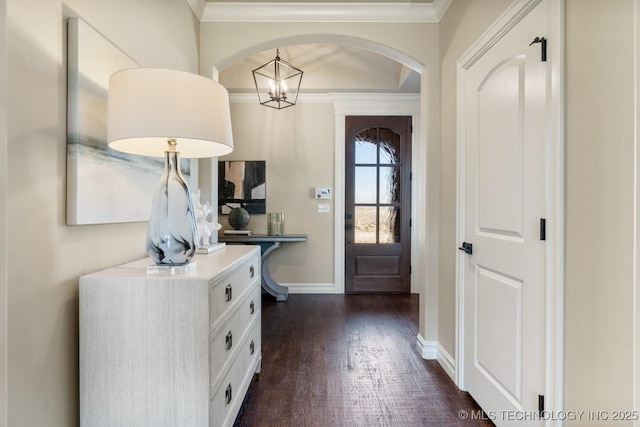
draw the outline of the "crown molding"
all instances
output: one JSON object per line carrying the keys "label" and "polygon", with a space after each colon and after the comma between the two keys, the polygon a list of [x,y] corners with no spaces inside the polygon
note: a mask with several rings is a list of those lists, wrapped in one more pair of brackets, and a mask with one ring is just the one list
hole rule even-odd
{"label": "crown molding", "polygon": [[397,3],[320,3],[308,2],[282,3],[242,2],[238,3],[224,2],[206,2],[202,0],[187,0],[194,12],[201,22],[379,22],[402,23],[438,23],[453,0],[435,0],[431,3],[412,3],[408,1]]}

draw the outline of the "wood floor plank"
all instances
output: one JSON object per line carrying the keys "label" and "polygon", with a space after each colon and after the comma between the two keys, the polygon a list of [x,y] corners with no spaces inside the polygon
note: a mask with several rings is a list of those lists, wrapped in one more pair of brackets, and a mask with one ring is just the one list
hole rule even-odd
{"label": "wood floor plank", "polygon": [[458,415],[460,411],[479,413],[479,408],[468,394],[460,391],[436,361],[426,361],[419,356],[416,347],[418,328],[418,295],[290,295],[286,304],[264,297],[262,309],[262,370],[258,381],[253,380],[235,424],[239,427],[368,427],[372,426],[397,427],[430,426],[492,426],[490,421],[461,420]]}

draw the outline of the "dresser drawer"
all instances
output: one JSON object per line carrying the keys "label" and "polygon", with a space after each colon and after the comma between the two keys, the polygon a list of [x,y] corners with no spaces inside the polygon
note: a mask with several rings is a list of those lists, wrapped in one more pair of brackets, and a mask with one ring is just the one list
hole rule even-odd
{"label": "dresser drawer", "polygon": [[210,344],[210,371],[211,373],[210,384],[212,391],[216,388],[217,384],[221,377],[227,370],[237,353],[241,351],[240,346],[247,338],[251,332],[250,328],[254,328],[255,323],[259,322],[260,314],[260,310],[261,288],[255,283],[252,289],[243,297],[239,303],[239,307],[227,318],[211,333]]}
{"label": "dresser drawer", "polygon": [[232,271],[213,282],[210,286],[209,299],[211,329],[213,330],[223,319],[242,297],[251,285],[258,281],[259,288],[260,274],[260,253],[256,252],[253,256]]}
{"label": "dresser drawer", "polygon": [[230,369],[222,379],[215,391],[212,399],[210,403],[210,426],[232,426],[237,412],[241,405],[254,374],[259,367],[261,357],[260,334],[260,320],[258,317],[256,322],[252,324],[252,328],[246,340],[244,340],[239,352]]}

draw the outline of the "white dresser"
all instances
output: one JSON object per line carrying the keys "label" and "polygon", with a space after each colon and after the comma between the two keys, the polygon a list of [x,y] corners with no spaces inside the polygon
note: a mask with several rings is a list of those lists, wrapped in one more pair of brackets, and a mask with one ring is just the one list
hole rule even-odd
{"label": "white dresser", "polygon": [[177,426],[232,426],[254,373],[259,372],[261,359],[261,339],[260,316],[261,305],[260,250],[258,246],[232,245],[211,254],[194,256],[195,268],[181,273],[170,274],[166,272],[150,274],[146,268],[154,263],[148,258],[81,277],[79,294],[80,362],[80,417],[82,426]]}

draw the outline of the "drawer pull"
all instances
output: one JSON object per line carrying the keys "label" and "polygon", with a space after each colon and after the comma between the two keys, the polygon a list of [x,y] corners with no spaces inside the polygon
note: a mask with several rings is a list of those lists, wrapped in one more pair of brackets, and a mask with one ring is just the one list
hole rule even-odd
{"label": "drawer pull", "polygon": [[250,355],[253,355],[255,351],[255,345],[253,340],[252,340],[249,347],[250,347]]}
{"label": "drawer pull", "polygon": [[226,346],[226,350],[230,350],[232,347],[232,333],[233,332],[229,331],[225,339]]}
{"label": "drawer pull", "polygon": [[225,288],[225,293],[227,303],[228,302],[232,300],[232,285],[230,284]]}
{"label": "drawer pull", "polygon": [[250,306],[250,313],[251,315],[254,314],[255,310],[255,305],[254,301],[251,301]]}
{"label": "drawer pull", "polygon": [[251,265],[250,268],[250,278],[253,278],[255,274],[255,269],[253,265]]}
{"label": "drawer pull", "polygon": [[229,384],[225,392],[225,397],[226,403],[227,405],[231,403],[232,397],[232,388],[231,384]]}

